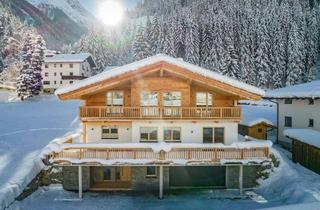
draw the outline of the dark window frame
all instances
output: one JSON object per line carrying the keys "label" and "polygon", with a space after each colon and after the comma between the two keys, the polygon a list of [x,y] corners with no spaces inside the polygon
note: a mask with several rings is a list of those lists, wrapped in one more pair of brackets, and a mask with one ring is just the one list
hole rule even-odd
{"label": "dark window frame", "polygon": [[284,127],[292,127],[292,117],[290,116],[285,116],[284,123]]}

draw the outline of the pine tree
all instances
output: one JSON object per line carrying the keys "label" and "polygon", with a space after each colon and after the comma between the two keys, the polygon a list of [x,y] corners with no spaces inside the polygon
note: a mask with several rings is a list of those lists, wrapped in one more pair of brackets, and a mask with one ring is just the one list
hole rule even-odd
{"label": "pine tree", "polygon": [[140,60],[151,56],[152,54],[152,50],[149,44],[148,35],[147,37],[146,29],[142,27],[141,27],[138,32],[135,38],[133,45],[133,56],[134,60]]}
{"label": "pine tree", "polygon": [[32,61],[33,75],[32,94],[33,95],[39,95],[40,92],[42,88],[42,78],[41,74],[42,70],[42,65],[44,61],[44,50],[46,49],[44,40],[43,39],[39,34],[35,39],[34,41],[35,43],[34,44],[32,56]]}
{"label": "pine tree", "polygon": [[199,37],[198,28],[196,24],[197,23],[191,22],[187,30],[186,39],[186,43],[185,48],[186,50],[185,59],[189,62],[194,64],[199,65],[200,59],[199,44]]}

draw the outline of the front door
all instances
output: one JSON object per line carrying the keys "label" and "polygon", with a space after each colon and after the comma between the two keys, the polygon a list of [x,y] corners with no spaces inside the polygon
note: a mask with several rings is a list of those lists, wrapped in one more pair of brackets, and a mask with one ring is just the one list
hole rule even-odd
{"label": "front door", "polygon": [[213,128],[203,128],[203,143],[213,143]]}

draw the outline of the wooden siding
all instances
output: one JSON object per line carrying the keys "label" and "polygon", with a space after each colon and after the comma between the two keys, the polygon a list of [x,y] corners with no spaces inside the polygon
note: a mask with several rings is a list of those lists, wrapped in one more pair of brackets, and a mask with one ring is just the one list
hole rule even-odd
{"label": "wooden siding", "polygon": [[294,162],[298,163],[315,172],[319,174],[320,174],[320,148],[310,145],[294,139],[292,142],[292,158]]}

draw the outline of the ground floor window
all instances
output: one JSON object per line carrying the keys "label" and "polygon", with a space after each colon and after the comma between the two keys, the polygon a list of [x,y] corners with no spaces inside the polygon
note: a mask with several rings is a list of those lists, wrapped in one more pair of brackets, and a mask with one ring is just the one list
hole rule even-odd
{"label": "ground floor window", "polygon": [[214,143],[224,143],[224,128],[214,128]]}
{"label": "ground floor window", "polygon": [[143,142],[156,142],[158,139],[157,128],[155,127],[141,127],[140,130],[140,141]]}
{"label": "ground floor window", "polygon": [[181,141],[181,129],[177,127],[172,127],[168,128],[164,128],[164,140],[169,142],[172,141]]}
{"label": "ground floor window", "polygon": [[149,166],[148,165],[147,170],[146,176],[149,177],[155,177],[156,175],[156,167],[154,166]]}
{"label": "ground floor window", "polygon": [[117,139],[119,138],[118,133],[118,127],[114,126],[102,126],[102,139]]}
{"label": "ground floor window", "polygon": [[203,128],[203,143],[224,143],[224,128],[222,127],[214,128],[206,127],[208,128]]}

